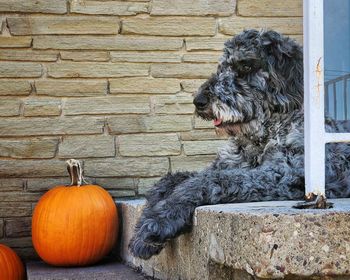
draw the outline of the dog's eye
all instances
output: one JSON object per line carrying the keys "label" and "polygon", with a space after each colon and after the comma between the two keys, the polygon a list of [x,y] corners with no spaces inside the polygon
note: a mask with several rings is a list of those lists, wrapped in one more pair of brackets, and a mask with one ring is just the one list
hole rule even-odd
{"label": "dog's eye", "polygon": [[245,65],[242,67],[242,69],[244,72],[248,72],[252,69],[251,66]]}

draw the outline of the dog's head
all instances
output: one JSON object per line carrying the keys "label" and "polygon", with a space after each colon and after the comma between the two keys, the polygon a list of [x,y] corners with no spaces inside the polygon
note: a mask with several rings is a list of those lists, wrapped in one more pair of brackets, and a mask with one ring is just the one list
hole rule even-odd
{"label": "dog's head", "polygon": [[212,75],[199,89],[194,99],[197,115],[206,120],[214,120],[214,125],[225,130],[230,135],[235,135],[239,133],[251,134],[257,123],[261,123],[275,113],[285,114],[301,108],[303,103],[303,67],[302,48],[293,40],[273,31],[246,30],[225,43],[224,53],[218,66],[217,73]]}

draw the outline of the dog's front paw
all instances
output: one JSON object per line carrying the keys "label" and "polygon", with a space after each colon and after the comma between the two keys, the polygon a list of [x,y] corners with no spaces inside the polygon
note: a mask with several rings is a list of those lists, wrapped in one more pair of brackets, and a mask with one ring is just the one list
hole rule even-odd
{"label": "dog's front paw", "polygon": [[136,238],[131,240],[128,247],[133,256],[146,260],[150,258],[154,255],[155,255],[159,254],[162,249],[163,249],[164,245],[163,243],[159,243],[153,242],[144,241],[138,238]]}

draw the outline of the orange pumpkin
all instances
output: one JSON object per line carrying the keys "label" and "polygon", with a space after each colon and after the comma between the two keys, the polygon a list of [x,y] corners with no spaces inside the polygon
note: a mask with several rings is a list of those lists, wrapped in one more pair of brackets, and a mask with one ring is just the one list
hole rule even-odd
{"label": "orange pumpkin", "polygon": [[21,260],[20,259],[16,253],[10,248],[2,244],[0,244],[0,279],[3,280],[20,280],[25,279],[24,267]]}
{"label": "orange pumpkin", "polygon": [[117,237],[118,227],[118,218],[116,205],[109,193],[99,186],[95,185],[85,185],[81,186],[82,180],[82,170],[79,161],[73,160],[67,161],[68,169],[71,179],[71,186],[56,186],[42,196],[35,208],[32,220],[32,238],[34,247],[41,258],[46,262],[52,265],[59,266],[82,266],[92,264],[99,261],[111,250],[115,243]]}

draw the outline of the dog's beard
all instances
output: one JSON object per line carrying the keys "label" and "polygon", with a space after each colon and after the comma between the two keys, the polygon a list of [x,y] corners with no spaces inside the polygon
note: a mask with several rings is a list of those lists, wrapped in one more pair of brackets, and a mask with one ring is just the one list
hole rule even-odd
{"label": "dog's beard", "polygon": [[239,111],[229,107],[229,106],[219,100],[216,100],[212,105],[212,110],[216,120],[221,120],[222,124],[227,123],[238,123],[243,122],[244,117],[243,116]]}
{"label": "dog's beard", "polygon": [[238,111],[234,110],[224,103],[217,99],[212,105],[212,109],[214,117],[214,124],[216,128],[216,133],[219,135],[236,135],[242,133],[242,128],[244,116]]}
{"label": "dog's beard", "polygon": [[[251,111],[248,115],[242,112],[237,109],[231,107],[225,103],[218,99],[214,100],[209,107],[208,105],[207,110],[201,111],[195,110],[196,115],[204,120],[213,121],[213,125],[215,128],[217,135],[222,136],[237,136],[241,135],[247,137],[257,134],[257,127],[261,127],[259,126],[260,121],[254,118],[254,114],[252,113],[256,110]],[[254,104],[249,104],[249,108],[253,108]]]}

